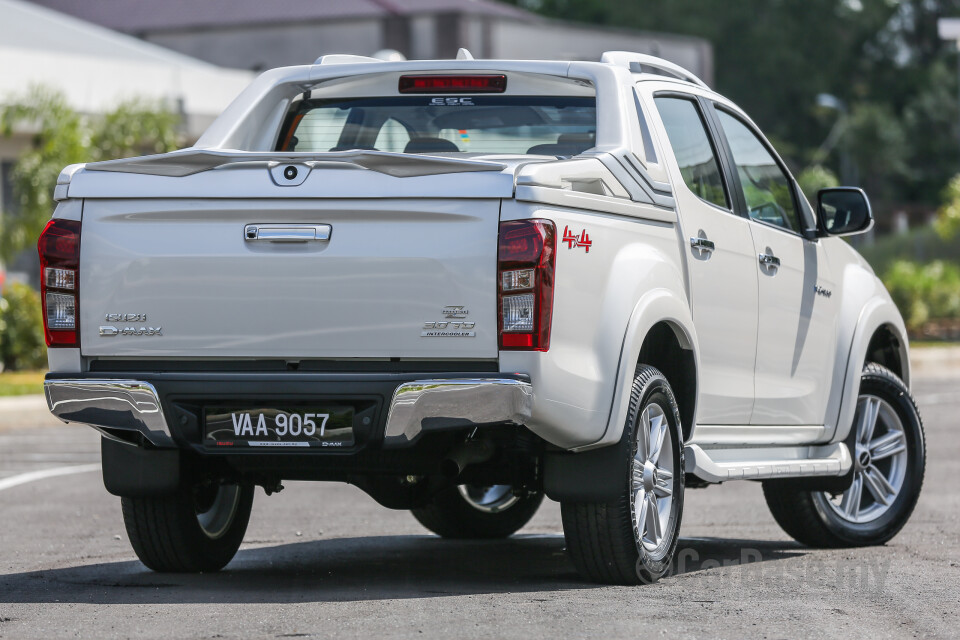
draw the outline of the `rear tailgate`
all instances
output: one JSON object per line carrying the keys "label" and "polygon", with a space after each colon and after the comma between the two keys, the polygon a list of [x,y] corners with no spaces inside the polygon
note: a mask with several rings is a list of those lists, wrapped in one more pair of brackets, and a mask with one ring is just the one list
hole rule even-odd
{"label": "rear tailgate", "polygon": [[[405,198],[406,193],[430,193],[412,182],[441,177],[398,178],[361,171],[314,171],[307,182],[294,189],[272,186],[264,168],[250,168],[173,178],[110,173],[109,191],[120,194],[135,187],[122,184],[127,179],[140,181],[137,188],[146,198],[102,198],[90,184],[72,183],[70,196],[84,195],[79,293],[81,349],[84,356],[219,358],[497,358],[496,260],[500,197],[512,195],[512,175],[493,173],[442,176],[456,183],[465,197]],[[246,225],[330,225],[330,239],[301,242],[275,242],[245,238]],[[345,182],[357,183],[361,176],[367,180],[367,189],[352,187],[355,197],[318,197],[318,192],[345,193]],[[211,193],[241,193],[245,198],[203,198],[192,195],[205,190]]]}

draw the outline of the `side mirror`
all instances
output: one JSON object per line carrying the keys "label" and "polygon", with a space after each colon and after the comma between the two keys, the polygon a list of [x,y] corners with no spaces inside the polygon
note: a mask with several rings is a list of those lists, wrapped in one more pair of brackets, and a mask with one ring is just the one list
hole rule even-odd
{"label": "side mirror", "polygon": [[872,228],[874,222],[871,208],[868,198],[862,189],[854,187],[837,187],[821,189],[818,193],[817,199],[818,203],[817,209],[818,225],[821,236],[840,236],[857,234],[865,232]]}

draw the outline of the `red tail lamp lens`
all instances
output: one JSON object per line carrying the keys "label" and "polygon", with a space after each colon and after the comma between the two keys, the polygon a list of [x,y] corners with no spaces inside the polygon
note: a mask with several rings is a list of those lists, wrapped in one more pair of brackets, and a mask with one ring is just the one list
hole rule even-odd
{"label": "red tail lamp lens", "polygon": [[50,347],[79,347],[79,299],[78,295],[79,279],[80,235],[81,221],[56,219],[48,222],[38,241],[38,250],[41,267],[41,294],[46,345]]}
{"label": "red tail lamp lens", "polygon": [[501,350],[526,350],[545,351],[549,349],[552,313],[555,262],[556,230],[553,221],[542,219],[501,222],[498,252],[498,292],[499,346]]}
{"label": "red tail lamp lens", "polygon": [[398,91],[403,94],[420,93],[504,93],[507,79],[505,75],[407,75],[400,77]]}

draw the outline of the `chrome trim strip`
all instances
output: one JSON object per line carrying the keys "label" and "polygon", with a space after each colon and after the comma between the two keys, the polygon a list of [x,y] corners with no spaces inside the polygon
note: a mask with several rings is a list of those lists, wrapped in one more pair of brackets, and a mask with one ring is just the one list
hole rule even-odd
{"label": "chrome trim strip", "polygon": [[849,451],[844,442],[820,446],[781,447],[756,449],[704,449],[694,443],[685,447],[685,470],[708,482],[716,483],[732,480],[751,480],[771,478],[823,476],[842,476],[850,470],[852,461]]}
{"label": "chrome trim strip", "polygon": [[174,442],[163,414],[158,394],[155,388],[150,383],[133,380],[64,379],[45,380],[44,388],[48,406],[53,415],[66,422],[80,422],[94,427],[139,432],[151,443],[159,447],[175,447]]}
{"label": "chrome trim strip", "polygon": [[507,422],[522,424],[531,416],[533,396],[532,387],[529,382],[512,379],[426,379],[403,383],[395,391],[390,405],[383,444],[397,446],[413,441],[425,430]]}

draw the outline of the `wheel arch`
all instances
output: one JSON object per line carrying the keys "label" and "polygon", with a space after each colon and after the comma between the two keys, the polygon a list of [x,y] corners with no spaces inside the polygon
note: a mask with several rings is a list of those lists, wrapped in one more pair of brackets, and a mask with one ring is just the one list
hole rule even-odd
{"label": "wheel arch", "polygon": [[911,376],[907,332],[901,316],[894,303],[889,298],[873,300],[865,305],[860,314],[851,343],[843,382],[840,406],[832,441],[837,442],[844,440],[849,433],[855,413],[863,367],[868,362],[875,362],[893,371],[909,390]]}
{"label": "wheel arch", "polygon": [[687,299],[668,289],[655,289],[644,294],[635,305],[625,332],[618,369],[614,397],[607,426],[603,438],[589,448],[610,444],[619,441],[628,410],[631,388],[637,367],[642,363],[660,369],[672,387],[680,409],[684,440],[692,438],[695,423],[699,381],[698,343]]}
{"label": "wheel arch", "polygon": [[906,352],[906,340],[893,325],[886,323],[873,330],[862,366],[869,362],[873,362],[881,365],[895,373],[909,388],[909,363]]}
{"label": "wheel arch", "polygon": [[693,349],[688,336],[676,322],[663,320],[653,325],[645,336],[636,360],[636,367],[647,365],[657,368],[665,376],[671,387],[678,405],[684,442],[688,441],[692,435],[694,426],[697,397],[697,372]]}

